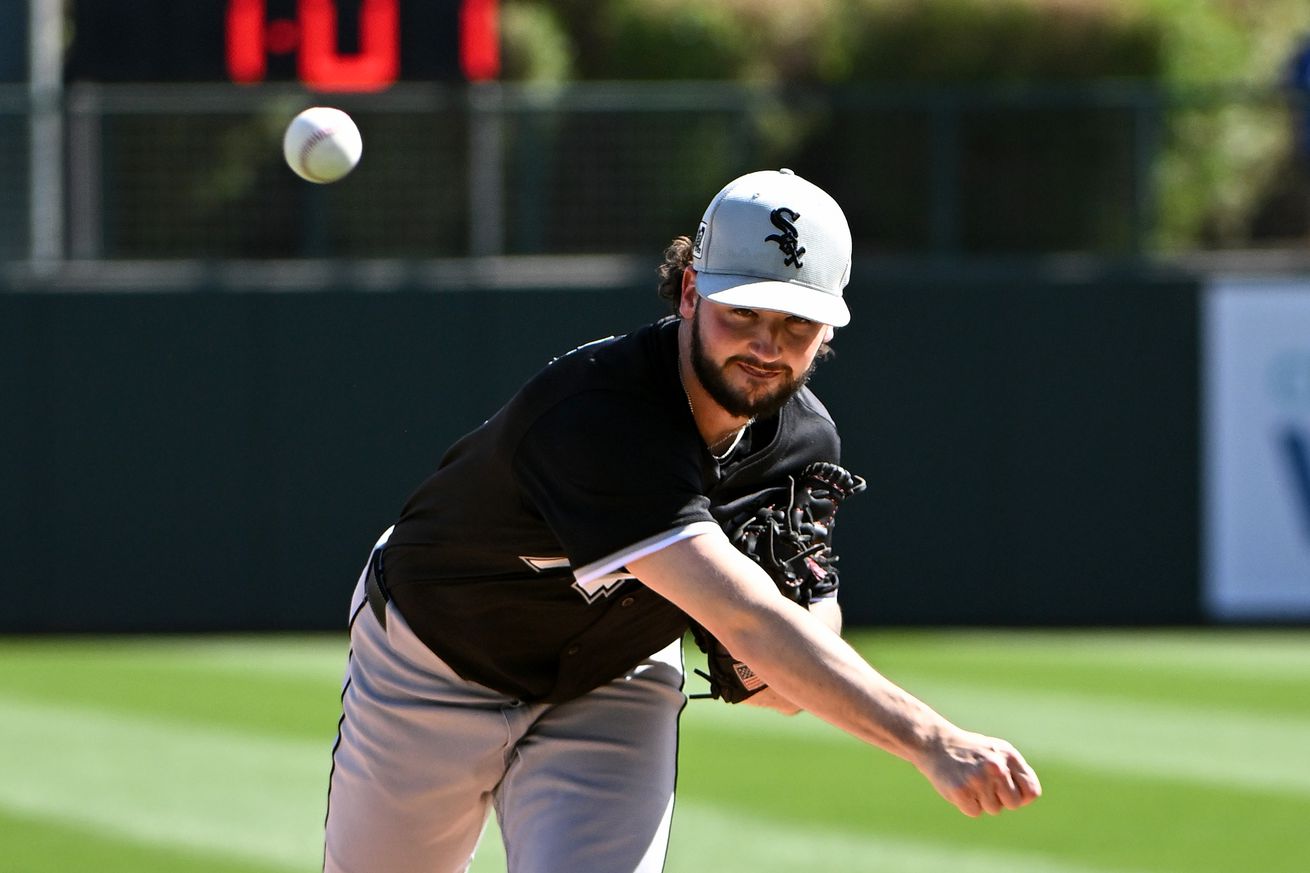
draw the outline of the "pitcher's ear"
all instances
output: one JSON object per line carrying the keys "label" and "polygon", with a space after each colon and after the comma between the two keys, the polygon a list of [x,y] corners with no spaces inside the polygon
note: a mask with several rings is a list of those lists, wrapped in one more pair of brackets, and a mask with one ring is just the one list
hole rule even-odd
{"label": "pitcher's ear", "polygon": [[679,315],[685,319],[692,319],[699,301],[699,293],[696,288],[696,271],[690,267],[686,267],[682,276],[682,291],[679,303]]}

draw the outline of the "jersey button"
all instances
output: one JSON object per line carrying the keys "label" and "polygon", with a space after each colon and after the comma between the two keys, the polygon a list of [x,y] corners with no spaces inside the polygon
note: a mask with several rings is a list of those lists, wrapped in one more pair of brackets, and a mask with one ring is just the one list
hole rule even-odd
{"label": "jersey button", "polygon": [[629,607],[635,603],[636,598],[632,596],[626,596],[621,600],[619,605],[622,607]]}

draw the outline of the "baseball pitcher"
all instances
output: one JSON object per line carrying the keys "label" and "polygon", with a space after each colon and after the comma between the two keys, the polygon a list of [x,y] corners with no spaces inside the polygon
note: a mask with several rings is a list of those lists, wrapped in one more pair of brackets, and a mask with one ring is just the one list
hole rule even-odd
{"label": "baseball pitcher", "polygon": [[750,173],[729,183],[710,203],[694,238],[677,238],[665,254],[660,287],[676,314],[628,334],[587,344],[552,361],[485,423],[449,448],[435,473],[417,488],[369,555],[351,605],[351,650],[330,780],[324,870],[333,873],[445,873],[466,870],[493,806],[502,831],[511,873],[651,873],[662,870],[674,803],[678,719],[684,705],[681,639],[690,628],[707,654],[711,696],[793,712],[801,708],[916,766],[946,800],[970,817],[1024,806],[1041,794],[1037,778],[1018,751],[1004,740],[962,730],[882,676],[841,639],[833,533],[841,505],[864,490],[864,480],[841,465],[838,429],[805,381],[850,313],[843,295],[851,268],[851,236],[842,210],[827,193],[787,170]]}

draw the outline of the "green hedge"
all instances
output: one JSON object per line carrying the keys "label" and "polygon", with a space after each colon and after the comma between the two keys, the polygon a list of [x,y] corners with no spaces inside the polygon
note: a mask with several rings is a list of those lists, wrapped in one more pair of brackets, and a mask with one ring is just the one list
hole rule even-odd
{"label": "green hedge", "polygon": [[[564,33],[575,55],[571,75],[584,80],[675,79],[735,79],[798,82],[917,82],[1040,81],[1132,76],[1158,77],[1166,69],[1167,16],[1136,10],[1139,5],[1100,0],[1073,3],[1048,0],[718,0],[710,4],[701,0],[535,0],[515,0],[504,9],[512,28],[510,53],[516,57],[552,46]],[[538,20],[534,32],[518,26],[533,8],[551,10],[550,21]]]}
{"label": "green hedge", "polygon": [[[1310,5],[1300,0],[1080,0],[688,0],[513,0],[505,9],[511,77],[527,80],[713,79],[838,86],[971,86],[1131,81],[1173,90],[1278,83],[1295,44],[1310,28]],[[1252,223],[1266,201],[1284,194],[1292,142],[1285,107],[1217,106],[1212,103],[1169,113],[1160,125],[1152,185],[1157,195],[1156,243],[1164,248],[1241,244],[1250,240]],[[1115,249],[1127,239],[1123,203],[1130,198],[1132,118],[1095,113],[1059,117],[997,118],[963,134],[969,146],[1033,173],[1001,184],[1001,195],[1029,184],[1044,191],[1055,181],[1067,187],[1066,197],[1086,205],[1061,211],[1048,199],[1022,196],[1000,214],[1023,225],[1000,248],[1068,248]],[[906,127],[887,117],[868,117],[864,126],[848,121],[830,129],[810,116],[794,124],[778,123],[777,115],[757,122],[767,150],[798,158],[821,148],[834,165],[861,166],[886,154],[918,151]],[[924,222],[890,202],[882,224],[891,229]],[[904,167],[888,184],[893,189],[925,170]],[[1106,142],[1106,126],[1121,128],[1128,142]],[[1037,125],[1048,126],[1035,137],[1023,135]],[[996,220],[984,216],[983,238]],[[963,191],[966,200],[994,195]],[[966,244],[973,233],[966,225],[960,230]],[[915,246],[912,232],[900,242]]]}

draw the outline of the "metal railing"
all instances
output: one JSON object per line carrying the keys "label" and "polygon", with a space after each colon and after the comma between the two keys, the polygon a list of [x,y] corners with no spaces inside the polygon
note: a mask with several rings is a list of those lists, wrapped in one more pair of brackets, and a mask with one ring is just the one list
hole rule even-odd
{"label": "metal railing", "polygon": [[[51,100],[26,87],[0,87],[0,158],[13,170],[0,177],[0,258],[56,269],[66,262],[324,258],[413,259],[500,255],[649,252],[672,235],[691,231],[712,191],[731,177],[758,167],[789,165],[833,191],[849,213],[860,252],[937,258],[1077,252],[1128,257],[1172,250],[1300,244],[1309,225],[1304,144],[1305,95],[1272,89],[1208,89],[1183,93],[1124,83],[1052,87],[803,89],[754,87],[725,83],[599,83],[547,88],[493,84],[471,86],[405,85],[377,95],[314,95],[296,87],[72,85]],[[281,165],[280,131],[297,109],[316,102],[333,102],[355,115],[365,137],[361,167],[339,184],[312,187]]]}

